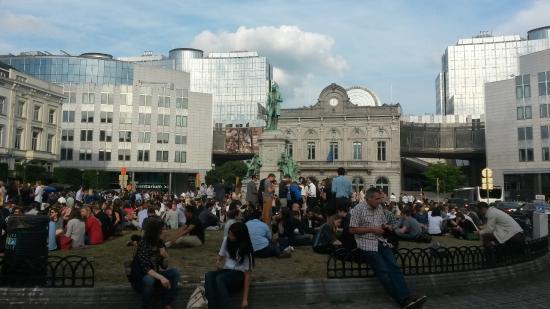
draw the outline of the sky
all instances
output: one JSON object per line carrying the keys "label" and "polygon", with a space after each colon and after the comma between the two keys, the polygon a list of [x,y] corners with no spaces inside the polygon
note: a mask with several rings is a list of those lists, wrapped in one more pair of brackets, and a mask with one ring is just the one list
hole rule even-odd
{"label": "sky", "polygon": [[104,52],[116,57],[141,55],[145,50],[166,55],[171,48],[192,47],[209,52],[235,50],[255,50],[269,59],[274,68],[274,78],[279,84],[284,96],[284,108],[314,105],[322,89],[333,82],[345,87],[364,86],[374,91],[384,103],[400,103],[404,113],[417,115],[435,112],[435,79],[441,67],[441,57],[447,46],[455,44],[460,38],[472,37],[482,31],[491,31],[493,35],[516,34],[526,37],[527,30],[549,25],[550,0],[430,0],[340,1],[270,0],[262,1],[240,0],[225,1],[207,0],[118,1],[20,0],[0,0],[0,54],[39,50],[55,53],[63,50],[75,55],[85,52]]}

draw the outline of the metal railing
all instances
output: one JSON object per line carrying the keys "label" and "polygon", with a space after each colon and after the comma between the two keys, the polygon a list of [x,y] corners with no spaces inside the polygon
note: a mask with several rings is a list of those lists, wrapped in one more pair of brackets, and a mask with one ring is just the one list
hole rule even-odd
{"label": "metal railing", "polygon": [[[507,266],[530,261],[543,256],[548,253],[548,237],[527,241],[525,245],[518,250],[512,250],[504,247],[488,248],[481,246],[443,247],[414,248],[412,249],[402,248],[393,253],[404,275],[419,275],[460,272]],[[347,252],[340,250],[332,254],[327,261],[327,278],[360,278],[373,277],[374,273],[358,250]]]}
{"label": "metal railing", "polygon": [[93,260],[82,256],[71,255],[66,257],[54,256],[48,256],[46,264],[46,268],[44,273],[44,265],[36,265],[41,263],[36,259],[18,260],[18,267],[26,265],[32,270],[36,269],[36,272],[27,270],[24,274],[5,270],[6,256],[0,256],[0,286],[17,286],[21,287],[36,286],[47,287],[52,288],[69,287],[77,288],[82,287],[94,287],[95,283],[95,269],[93,265]]}

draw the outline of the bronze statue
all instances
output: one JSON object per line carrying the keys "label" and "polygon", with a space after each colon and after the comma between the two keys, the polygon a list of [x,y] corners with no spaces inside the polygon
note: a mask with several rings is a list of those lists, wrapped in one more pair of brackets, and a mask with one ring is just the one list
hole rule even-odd
{"label": "bronze statue", "polygon": [[282,173],[284,177],[284,175],[288,175],[293,179],[297,179],[299,172],[299,168],[297,164],[292,158],[287,156],[286,154],[282,154],[281,157],[278,162],[279,169]]}
{"label": "bronze statue", "polygon": [[278,130],[278,119],[281,114],[281,110],[282,96],[279,90],[278,84],[275,82],[273,82],[270,88],[268,95],[267,109],[266,126],[266,130],[269,131]]}
{"label": "bronze statue", "polygon": [[253,158],[251,160],[247,160],[246,162],[247,166],[247,171],[246,178],[249,179],[254,175],[259,175],[260,173],[260,168],[262,167],[262,163],[261,159],[258,154],[255,154]]}

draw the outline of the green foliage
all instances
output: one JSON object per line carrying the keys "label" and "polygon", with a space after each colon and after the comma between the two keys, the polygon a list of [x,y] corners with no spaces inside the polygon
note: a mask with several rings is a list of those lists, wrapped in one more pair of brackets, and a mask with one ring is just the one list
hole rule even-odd
{"label": "green foliage", "polygon": [[227,183],[234,183],[238,176],[241,180],[246,176],[247,170],[247,166],[245,162],[239,161],[228,161],[222,165],[214,168],[206,173],[205,180],[207,184],[214,184],[220,182],[222,178]]}
{"label": "green foliage", "polygon": [[60,167],[56,167],[54,170],[53,175],[57,182],[62,184],[66,184],[70,185],[77,186],[81,185],[82,179],[82,173],[79,169],[73,168]]}
{"label": "green foliage", "polygon": [[109,189],[110,184],[114,181],[113,177],[114,173],[103,171],[90,170],[86,170],[82,173],[82,177],[84,185],[90,188],[95,189]]}
{"label": "green foliage", "polygon": [[39,180],[43,182],[43,183],[47,183],[51,181],[51,177],[50,173],[48,173],[46,168],[41,166],[33,165],[29,165],[16,165],[14,174],[15,178],[21,179],[25,182],[34,182]]}
{"label": "green foliage", "polygon": [[436,163],[434,164],[430,164],[427,171],[424,173],[431,187],[431,189],[435,191],[437,188],[437,179],[439,179],[439,192],[450,192],[457,188],[462,187],[464,180],[464,176],[461,169],[458,167],[444,163]]}

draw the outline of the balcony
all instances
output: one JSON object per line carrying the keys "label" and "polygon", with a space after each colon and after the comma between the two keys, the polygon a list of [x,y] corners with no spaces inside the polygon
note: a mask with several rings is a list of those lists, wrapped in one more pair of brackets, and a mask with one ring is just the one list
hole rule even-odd
{"label": "balcony", "polygon": [[56,161],[57,157],[56,154],[49,153],[44,151],[39,151],[27,150],[25,155],[25,159],[29,161],[35,161],[33,160],[40,161]]}

